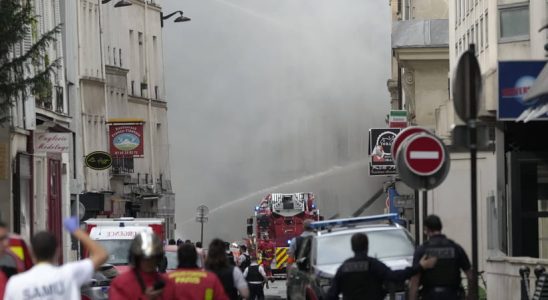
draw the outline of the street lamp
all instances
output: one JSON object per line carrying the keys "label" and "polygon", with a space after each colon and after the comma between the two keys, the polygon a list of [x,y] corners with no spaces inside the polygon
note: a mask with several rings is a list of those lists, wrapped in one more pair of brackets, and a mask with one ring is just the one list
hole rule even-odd
{"label": "street lamp", "polygon": [[174,22],[186,22],[191,20],[191,18],[184,16],[183,15],[183,11],[179,11],[181,10],[177,11],[176,11],[168,15],[164,16],[162,11],[160,15],[161,19],[161,27],[165,26],[164,25],[164,20],[171,18],[174,15],[178,13],[181,15],[175,19]]}
{"label": "street lamp", "polygon": [[[130,1],[126,0],[120,0],[113,6],[116,8],[130,6],[133,4]],[[104,4],[108,3],[112,0],[102,0],[101,3]]]}

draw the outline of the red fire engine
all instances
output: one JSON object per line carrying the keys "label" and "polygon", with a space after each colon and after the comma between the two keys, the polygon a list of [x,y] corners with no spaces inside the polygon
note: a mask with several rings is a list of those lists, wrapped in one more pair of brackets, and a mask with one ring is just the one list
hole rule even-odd
{"label": "red fire engine", "polygon": [[285,276],[285,269],[287,264],[289,244],[293,238],[299,236],[303,231],[303,221],[307,219],[316,220],[322,220],[315,202],[315,196],[311,193],[296,193],[288,194],[278,193],[269,194],[259,202],[259,204],[255,209],[254,218],[247,219],[247,226],[248,241],[250,248],[250,253],[255,253],[258,249],[270,244],[265,237],[274,244],[274,255],[265,255],[270,257],[261,257],[259,252],[271,252],[269,251],[257,251],[259,261],[266,258],[270,263],[270,267],[275,275],[279,277]]}

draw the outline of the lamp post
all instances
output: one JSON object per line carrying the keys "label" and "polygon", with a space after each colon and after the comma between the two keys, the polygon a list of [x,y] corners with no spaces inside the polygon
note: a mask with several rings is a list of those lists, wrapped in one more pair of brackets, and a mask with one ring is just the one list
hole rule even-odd
{"label": "lamp post", "polygon": [[200,240],[203,246],[203,226],[208,220],[208,219],[207,215],[209,211],[208,207],[204,205],[200,205],[197,209],[197,211],[196,222],[197,222],[201,223]]}
{"label": "lamp post", "polygon": [[164,17],[163,12],[160,13],[161,25],[162,28],[164,25],[164,20],[166,20],[170,18],[176,14],[181,14],[173,21],[176,22],[186,22],[191,20],[192,19],[183,15],[183,11],[179,10],[165,16]]}

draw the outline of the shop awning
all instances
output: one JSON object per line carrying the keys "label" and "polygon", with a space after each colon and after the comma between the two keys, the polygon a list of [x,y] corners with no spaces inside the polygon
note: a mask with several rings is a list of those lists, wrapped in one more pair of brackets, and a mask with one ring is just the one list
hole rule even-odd
{"label": "shop awning", "polygon": [[523,99],[524,103],[532,105],[522,113],[516,120],[516,122],[522,121],[527,122],[535,119],[548,113],[548,64],[547,63],[537,78],[526,94]]}

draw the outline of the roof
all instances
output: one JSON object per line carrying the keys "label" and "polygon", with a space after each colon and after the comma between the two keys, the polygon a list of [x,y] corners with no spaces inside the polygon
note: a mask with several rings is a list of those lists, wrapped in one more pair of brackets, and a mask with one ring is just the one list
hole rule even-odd
{"label": "roof", "polygon": [[392,48],[443,48],[448,47],[449,35],[448,19],[432,19],[430,20],[416,20],[400,21],[393,23],[392,34]]}
{"label": "roof", "polygon": [[334,228],[330,230],[323,230],[317,234],[318,237],[325,236],[341,235],[345,234],[362,232],[377,231],[387,230],[400,229],[404,228],[394,224],[377,224],[369,225],[364,225],[348,227],[342,227]]}

